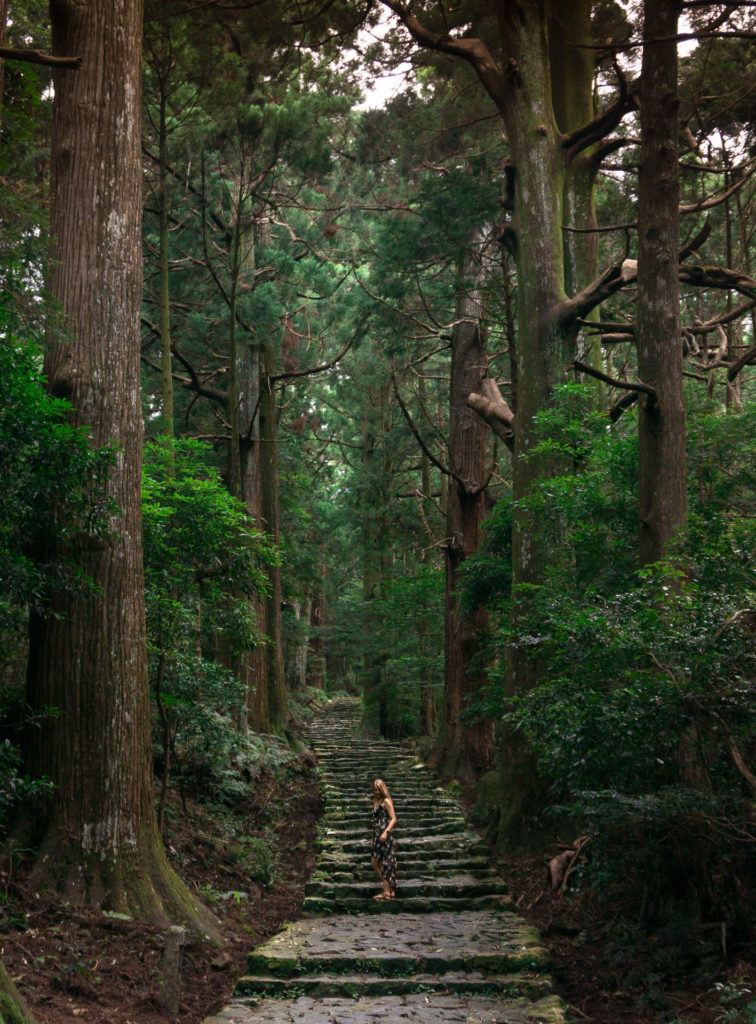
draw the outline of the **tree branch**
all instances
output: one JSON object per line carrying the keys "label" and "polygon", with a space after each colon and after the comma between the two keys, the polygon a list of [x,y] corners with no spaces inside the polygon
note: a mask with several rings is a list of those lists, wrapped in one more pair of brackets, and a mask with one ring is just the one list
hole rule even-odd
{"label": "tree branch", "polygon": [[456,38],[435,33],[423,26],[416,17],[401,0],[382,0],[385,6],[394,12],[416,42],[421,46],[461,58],[471,64],[486,90],[494,101],[498,109],[502,111],[505,104],[505,80],[490,50],[483,40],[476,38]]}
{"label": "tree branch", "polygon": [[451,477],[456,480],[459,485],[464,488],[466,493],[470,493],[470,489],[467,483],[453,470],[442,463],[428,447],[414,423],[400,393],[396,379],[392,372],[391,379],[395,395],[398,403],[406,421],[413,435],[417,441],[421,449],[434,466],[444,474]]}
{"label": "tree branch", "polygon": [[644,394],[647,396],[649,403],[655,404],[657,400],[657,394],[656,389],[640,381],[636,382],[623,381],[613,378],[589,365],[576,360],[573,365],[578,372],[595,378],[616,388]]}
{"label": "tree branch", "polygon": [[472,392],[467,399],[467,405],[477,413],[497,436],[512,450],[514,446],[514,427],[515,415],[502,395],[495,379],[486,376],[481,382],[480,393]]}
{"label": "tree branch", "polygon": [[732,382],[738,374],[743,368],[756,360],[756,345],[754,345],[739,357],[729,368],[727,374],[728,381]]}
{"label": "tree branch", "polygon": [[756,281],[747,274],[727,268],[705,265],[686,264],[680,266],[680,282],[695,287],[711,287],[721,289],[730,289],[736,291],[750,299],[756,301]]}
{"label": "tree branch", "polygon": [[82,57],[72,57],[51,55],[35,49],[29,49],[0,46],[0,58],[10,59],[35,64],[64,69],[79,70],[82,63]]}
{"label": "tree branch", "polygon": [[637,261],[627,259],[609,267],[601,276],[571,298],[560,303],[556,311],[556,316],[566,324],[580,318],[585,318],[595,307],[605,301],[630,282],[636,279],[637,271]]}
{"label": "tree branch", "polygon": [[294,379],[319,373],[334,368],[347,353],[357,338],[360,331],[372,314],[368,313],[362,318],[342,349],[332,360],[314,367],[305,370],[286,372],[269,376],[268,380],[272,383],[284,380]]}
{"label": "tree branch", "polygon": [[709,197],[691,204],[681,205],[679,209],[679,214],[688,214],[710,209],[721,204],[740,189],[750,178],[756,168],[756,161],[752,161],[744,167],[734,168],[731,173],[741,172],[741,176],[728,188]]}
{"label": "tree branch", "polygon": [[616,100],[588,123],[562,136],[562,145],[565,155],[565,162],[568,166],[574,158],[584,150],[603,139],[618,126],[625,114],[637,106],[637,82],[630,88],[620,68],[616,67],[619,84],[619,93]]}

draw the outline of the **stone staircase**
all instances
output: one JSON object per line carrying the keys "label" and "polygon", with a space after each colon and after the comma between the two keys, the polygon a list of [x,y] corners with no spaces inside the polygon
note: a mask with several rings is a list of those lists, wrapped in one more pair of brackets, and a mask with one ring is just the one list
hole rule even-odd
{"label": "stone staircase", "polygon": [[[564,1024],[562,1005],[552,990],[546,953],[535,930],[513,912],[504,882],[491,869],[485,845],[466,825],[457,802],[443,790],[413,754],[399,744],[357,737],[359,702],[347,698],[331,701],[311,730],[326,807],[319,834],[320,854],[317,869],[306,889],[303,920],[291,924],[249,956],[248,974],[238,981],[234,1002],[204,1024],[365,1024],[377,1020],[425,1023],[464,1022],[471,1024]],[[387,902],[372,901],[380,886],[370,864],[371,828],[371,783],[377,776],[386,780],[397,812],[397,898]]]}

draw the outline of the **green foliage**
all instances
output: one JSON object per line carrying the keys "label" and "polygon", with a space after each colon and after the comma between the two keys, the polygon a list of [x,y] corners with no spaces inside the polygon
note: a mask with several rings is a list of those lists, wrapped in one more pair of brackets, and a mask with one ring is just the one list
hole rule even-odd
{"label": "green foliage", "polygon": [[431,565],[419,563],[403,575],[387,581],[384,594],[375,600],[357,605],[351,628],[357,630],[366,666],[381,665],[381,685],[379,689],[367,686],[365,690],[366,713],[369,720],[376,718],[378,701],[383,701],[390,710],[389,718],[385,725],[390,735],[400,737],[419,734],[422,730],[420,700],[421,689],[428,688],[435,703],[441,699],[443,680],[443,575]]}
{"label": "green foliage", "polygon": [[79,591],[87,587],[73,561],[52,544],[55,540],[71,544],[81,535],[106,533],[108,512],[112,511],[105,485],[112,454],[106,450],[96,451],[90,446],[86,429],[74,429],[67,421],[70,405],[46,393],[41,372],[41,354],[36,346],[15,336],[12,319],[2,311],[0,318],[0,475],[3,481],[0,496],[0,660],[13,657],[29,605],[45,615],[53,595],[62,590]]}
{"label": "green foliage", "polygon": [[278,554],[263,534],[250,528],[243,505],[229,494],[207,457],[207,448],[198,442],[160,439],[146,446],[143,491],[145,570],[149,663],[154,696],[162,725],[161,744],[170,743],[183,777],[224,799],[242,796],[255,754],[251,746],[242,742],[236,729],[246,696],[246,686],[233,666],[240,653],[261,642],[251,613],[249,598],[266,587],[264,566],[278,560]]}
{"label": "green foliage", "polygon": [[243,864],[247,876],[253,881],[267,888],[271,887],[274,883],[276,875],[276,865],[277,859],[275,851],[268,840],[262,836],[245,836],[240,839],[238,844],[239,848],[238,860]]}
{"label": "green foliage", "polygon": [[[636,449],[631,425],[611,429],[591,411],[589,396],[573,385],[562,390],[560,405],[541,418],[542,438],[538,451],[561,458],[566,472],[545,483],[529,502],[539,525],[559,548],[545,584],[522,589],[528,614],[514,631],[509,620],[509,504],[496,508],[488,522],[486,545],[465,568],[468,607],[484,602],[492,611],[493,666],[488,691],[470,713],[503,719],[527,736],[550,792],[550,805],[592,834],[592,873],[605,884],[620,871],[638,880],[649,918],[658,913],[681,877],[688,879],[691,905],[742,924],[748,912],[732,879],[745,870],[743,838],[749,833],[745,785],[731,750],[748,751],[755,731],[752,681],[756,668],[751,634],[753,595],[750,571],[755,529],[748,505],[753,493],[753,406],[734,416],[710,408],[691,416],[690,445],[691,524],[669,560],[639,571],[633,566]],[[538,652],[540,685],[525,697],[505,697],[502,655],[507,644],[526,644]],[[691,852],[702,841],[706,852]]]}

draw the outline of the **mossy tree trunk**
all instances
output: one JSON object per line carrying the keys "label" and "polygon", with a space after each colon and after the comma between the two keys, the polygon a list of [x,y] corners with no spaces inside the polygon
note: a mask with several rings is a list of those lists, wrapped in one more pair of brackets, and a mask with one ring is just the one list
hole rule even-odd
{"label": "mossy tree trunk", "polygon": [[0,1024],[36,1024],[35,1019],[22,998],[4,966],[0,962]]}
{"label": "mossy tree trunk", "polygon": [[54,52],[83,56],[80,71],[56,73],[52,145],[51,233],[53,238],[51,292],[60,309],[67,336],[50,338],[44,367],[52,393],[71,399],[73,423],[88,427],[95,445],[112,445],[116,452],[107,487],[115,508],[106,537],[83,534],[69,543],[68,554],[96,586],[86,596],[58,595],[51,617],[31,617],[27,697],[32,708],[57,707],[58,715],[44,718],[28,739],[27,766],[32,777],[49,776],[55,790],[32,821],[39,845],[34,881],[57,888],[70,900],[168,923],[182,920],[206,932],[214,922],[170,869],[156,825],[153,796],[140,507],[142,428],[140,404],[141,202],[140,66],[142,30],[142,0],[53,0],[51,7]]}
{"label": "mossy tree trunk", "polygon": [[488,430],[483,420],[471,414],[466,404],[469,393],[478,391],[486,372],[486,346],[482,318],[481,288],[483,277],[483,232],[475,232],[458,270],[458,294],[451,340],[451,359],[449,405],[449,468],[451,472],[446,512],[447,542],[445,553],[445,663],[444,718],[439,747],[442,765],[448,771],[472,770],[479,773],[490,767],[494,752],[493,723],[484,719],[475,725],[464,726],[461,716],[467,707],[479,694],[484,682],[482,666],[478,663],[481,634],[485,628],[486,612],[482,609],[471,615],[462,610],[459,599],[460,572],[464,561],[477,551],[482,538],[481,528],[486,511],[485,495]]}
{"label": "mossy tree trunk", "polygon": [[[543,583],[553,554],[528,506],[528,497],[563,468],[555,458],[533,453],[538,440],[537,414],[553,405],[555,386],[569,379],[575,353],[578,318],[586,316],[608,292],[603,279],[591,283],[568,301],[564,237],[565,205],[586,194],[586,180],[576,161],[617,124],[627,108],[624,92],[602,117],[565,133],[559,127],[554,90],[580,91],[580,96],[560,96],[559,105],[564,117],[578,117],[588,73],[577,69],[583,59],[579,54],[572,60],[572,71],[557,84],[552,79],[552,49],[566,33],[571,41],[571,26],[555,25],[554,15],[564,6],[542,0],[498,0],[488,8],[496,44],[465,34],[455,36],[427,28],[404,0],[382,0],[398,16],[418,44],[469,62],[499,111],[511,153],[514,171],[513,216],[507,243],[516,254],[518,293],[516,418],[514,423],[512,612],[515,637],[528,611],[529,587]],[[537,776],[529,749],[519,736],[505,733],[502,747],[504,805],[502,817],[502,838],[512,834],[537,802]],[[539,664],[533,645],[513,643],[508,656],[507,691],[511,696],[528,692],[538,682]],[[576,216],[591,216],[584,201]],[[581,0],[578,13],[585,19],[586,7]]]}

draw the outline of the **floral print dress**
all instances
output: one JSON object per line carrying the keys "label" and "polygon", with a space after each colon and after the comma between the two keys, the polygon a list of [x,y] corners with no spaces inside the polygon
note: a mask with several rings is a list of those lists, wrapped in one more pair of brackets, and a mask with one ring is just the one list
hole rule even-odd
{"label": "floral print dress", "polygon": [[396,888],[396,852],[393,832],[390,832],[385,841],[381,841],[380,837],[387,827],[389,820],[389,812],[382,802],[373,808],[373,831],[372,856],[380,865],[382,879],[388,883],[393,892]]}

